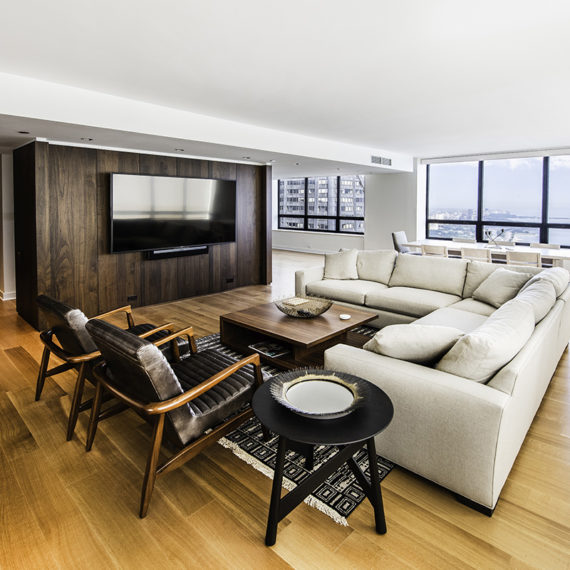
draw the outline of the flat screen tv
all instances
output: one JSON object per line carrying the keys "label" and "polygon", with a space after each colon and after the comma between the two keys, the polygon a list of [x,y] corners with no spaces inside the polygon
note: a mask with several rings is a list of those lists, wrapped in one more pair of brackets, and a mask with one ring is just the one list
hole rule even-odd
{"label": "flat screen tv", "polygon": [[110,199],[111,209],[111,252],[147,251],[205,245],[235,241],[236,223],[236,181],[159,176],[120,174],[112,174]]}

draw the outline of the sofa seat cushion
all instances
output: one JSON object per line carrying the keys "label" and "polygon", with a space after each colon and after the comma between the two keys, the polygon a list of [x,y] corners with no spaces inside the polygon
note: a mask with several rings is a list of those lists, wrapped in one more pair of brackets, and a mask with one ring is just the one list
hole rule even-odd
{"label": "sofa seat cushion", "polygon": [[328,279],[307,284],[306,289],[308,295],[322,297],[333,300],[342,301],[359,305],[364,305],[366,296],[370,292],[377,292],[387,289],[387,286],[381,283],[362,280],[345,280]]}
{"label": "sofa seat cushion", "polygon": [[496,308],[488,304],[481,301],[471,298],[467,298],[458,302],[451,306],[451,308],[477,314],[482,315],[486,317],[491,315],[496,309]]}
{"label": "sofa seat cushion", "polygon": [[414,324],[419,325],[440,326],[453,328],[465,333],[471,332],[483,324],[487,320],[487,316],[457,309],[455,309],[455,304],[450,307],[446,307],[436,310],[421,318],[416,320]]}
{"label": "sofa seat cushion", "polygon": [[422,363],[432,362],[440,357],[450,349],[462,335],[462,331],[452,327],[440,326],[421,325],[414,324],[398,324],[385,327],[375,334],[373,338],[364,345],[364,349],[383,355],[411,362]]}
{"label": "sofa seat cushion", "polygon": [[478,328],[460,338],[447,354],[440,361],[435,367],[439,370],[479,382],[486,382],[518,353],[528,340],[534,330],[534,313],[532,307],[526,302],[515,298],[509,301],[497,310]]}
{"label": "sofa seat cushion", "polygon": [[422,256],[398,255],[393,273],[389,283],[389,287],[410,287],[435,291],[461,296],[463,291],[468,262],[464,260]]}
{"label": "sofa seat cushion", "polygon": [[390,287],[385,289],[367,292],[365,302],[366,305],[373,308],[380,309],[412,316],[420,317],[424,316],[433,311],[442,307],[448,306],[460,300],[459,296],[441,292],[410,287]]}

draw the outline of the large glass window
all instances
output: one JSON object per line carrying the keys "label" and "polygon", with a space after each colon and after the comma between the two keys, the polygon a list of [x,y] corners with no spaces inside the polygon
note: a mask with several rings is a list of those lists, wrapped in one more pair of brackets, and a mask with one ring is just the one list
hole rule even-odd
{"label": "large glass window", "polygon": [[279,220],[278,224],[280,229],[285,229],[364,234],[364,208],[365,186],[364,176],[323,176],[314,177],[278,180],[279,198]]}
{"label": "large glass window", "polygon": [[469,238],[487,242],[489,238],[525,244],[540,242],[559,244],[570,248],[570,156],[555,156],[488,160],[475,162],[438,163],[429,165],[427,175],[427,196],[426,231],[427,237],[444,239]]}

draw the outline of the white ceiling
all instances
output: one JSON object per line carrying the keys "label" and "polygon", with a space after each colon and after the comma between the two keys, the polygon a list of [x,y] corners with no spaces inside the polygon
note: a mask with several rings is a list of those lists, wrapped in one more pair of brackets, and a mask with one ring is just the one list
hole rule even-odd
{"label": "white ceiling", "polygon": [[[0,72],[30,77],[268,128],[422,157],[429,157],[570,147],[570,64],[570,1],[493,0],[468,1],[460,0],[289,0],[283,3],[270,0],[162,0],[82,0],[33,1],[4,3],[0,13]],[[15,124],[0,123],[0,146],[13,145]],[[129,146],[128,133],[115,133],[115,146]],[[42,135],[48,137],[54,126],[44,121]],[[214,148],[204,148],[202,154],[217,156]]]}

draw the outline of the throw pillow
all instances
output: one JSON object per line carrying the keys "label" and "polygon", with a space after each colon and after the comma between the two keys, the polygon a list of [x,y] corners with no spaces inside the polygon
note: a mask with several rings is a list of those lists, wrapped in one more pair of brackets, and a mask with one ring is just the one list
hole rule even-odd
{"label": "throw pillow", "polygon": [[533,309],[536,324],[542,320],[554,305],[556,301],[556,294],[554,285],[550,280],[540,279],[530,284],[525,285],[517,295],[516,299],[525,301],[531,305]]}
{"label": "throw pillow", "polygon": [[370,281],[379,282],[387,285],[390,279],[394,266],[395,260],[397,255],[394,250],[363,250],[358,252],[357,261],[357,270],[359,279]]}
{"label": "throw pillow", "polygon": [[475,290],[472,295],[474,299],[481,301],[498,308],[510,299],[514,298],[524,284],[531,278],[531,274],[517,272],[499,268],[489,275]]}
{"label": "throw pillow", "polygon": [[478,328],[460,338],[447,354],[436,365],[436,369],[482,383],[488,380],[517,354],[526,343],[534,330],[534,313],[531,306],[527,302],[513,298],[496,311]]}
{"label": "throw pillow", "polygon": [[358,275],[356,266],[358,250],[354,249],[353,250],[341,251],[337,253],[329,254],[325,254],[324,279],[338,279],[342,280],[347,279],[358,279]]}
{"label": "throw pillow", "polygon": [[451,348],[463,334],[460,330],[452,327],[435,325],[398,324],[386,326],[382,329],[369,341],[364,345],[364,349],[390,357],[417,363],[426,363],[437,359]]}
{"label": "throw pillow", "polygon": [[542,271],[536,275],[525,285],[521,291],[523,291],[532,284],[540,280],[545,280],[551,282],[555,290],[556,297],[559,297],[567,287],[570,279],[570,274],[567,269],[560,267],[553,267]]}

